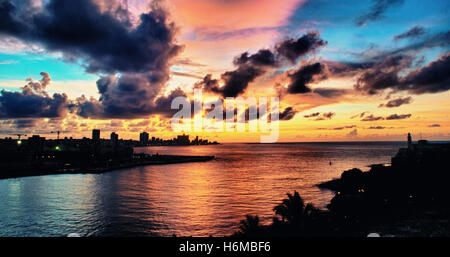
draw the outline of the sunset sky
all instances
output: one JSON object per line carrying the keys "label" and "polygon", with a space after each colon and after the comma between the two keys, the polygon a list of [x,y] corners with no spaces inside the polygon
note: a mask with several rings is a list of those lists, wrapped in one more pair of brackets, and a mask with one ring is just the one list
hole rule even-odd
{"label": "sunset sky", "polygon": [[[176,134],[171,131],[170,120],[174,112],[170,108],[171,100],[177,96],[192,96],[194,87],[203,89],[204,96],[232,97],[243,96],[280,96],[280,142],[404,140],[410,131],[415,139],[450,140],[450,28],[449,1],[393,0],[330,1],[322,0],[167,0],[163,1],[127,0],[0,0],[0,136],[14,137],[18,133],[56,138],[50,131],[62,131],[62,136],[89,137],[93,128],[101,129],[104,139],[114,130],[123,138],[139,138],[139,132],[146,131],[151,135],[168,139]],[[255,142],[259,140],[260,133],[204,133],[191,134],[222,142]]]}

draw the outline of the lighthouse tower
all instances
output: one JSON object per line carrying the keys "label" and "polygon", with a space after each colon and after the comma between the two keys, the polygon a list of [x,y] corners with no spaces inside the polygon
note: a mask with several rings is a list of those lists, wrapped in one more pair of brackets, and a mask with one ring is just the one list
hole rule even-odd
{"label": "lighthouse tower", "polygon": [[410,133],[408,133],[408,151],[413,151],[412,138]]}

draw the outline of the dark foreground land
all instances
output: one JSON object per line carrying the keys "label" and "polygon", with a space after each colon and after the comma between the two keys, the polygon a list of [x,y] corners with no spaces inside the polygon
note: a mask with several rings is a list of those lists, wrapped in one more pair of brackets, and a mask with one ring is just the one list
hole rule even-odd
{"label": "dark foreground land", "polygon": [[212,156],[187,156],[165,155],[148,155],[141,154],[135,155],[135,159],[118,162],[110,161],[112,162],[105,162],[94,164],[89,167],[84,165],[76,166],[72,164],[61,165],[57,163],[48,163],[36,165],[30,164],[22,165],[14,167],[10,166],[8,167],[4,167],[2,171],[0,171],[0,179],[14,178],[30,176],[52,175],[59,174],[95,174],[108,172],[116,170],[140,166],[155,165],[162,165],[195,162],[204,162],[212,160],[216,157]]}
{"label": "dark foreground land", "polygon": [[239,236],[350,236],[365,237],[374,232],[385,237],[396,236],[450,236],[450,171],[449,167],[450,153],[450,144],[430,144],[424,140],[416,144],[409,143],[408,149],[400,149],[399,153],[393,158],[391,166],[373,165],[369,171],[365,172],[358,169],[354,169],[343,172],[340,178],[317,185],[322,189],[335,191],[335,195],[328,205],[328,210],[320,210],[309,204],[305,204],[298,192],[291,194],[273,209],[275,215],[271,224],[267,225],[260,225],[258,216],[249,216],[241,222],[240,230],[234,235]]}
{"label": "dark foreground land", "polygon": [[[45,175],[62,174],[99,173],[138,166],[171,164],[191,162],[202,162],[214,159],[214,156],[188,156],[135,154],[134,151],[135,142],[131,140],[118,140],[118,136],[113,134],[111,140],[99,139],[90,139],[86,138],[80,139],[75,139],[69,138],[54,140],[46,140],[45,138],[35,135],[25,140],[15,140],[10,138],[0,139],[0,179]],[[179,140],[174,140],[172,145],[181,145],[202,144],[209,144],[208,141],[197,139],[191,142],[188,136],[179,136]]]}

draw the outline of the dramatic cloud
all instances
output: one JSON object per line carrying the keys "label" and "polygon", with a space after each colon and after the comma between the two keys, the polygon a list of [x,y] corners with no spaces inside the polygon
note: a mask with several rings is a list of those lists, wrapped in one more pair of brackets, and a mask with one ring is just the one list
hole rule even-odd
{"label": "dramatic cloud", "polygon": [[[211,75],[207,75],[204,79],[196,84],[196,88],[202,88],[210,92],[222,95],[224,97],[235,97],[244,93],[250,83],[258,77],[266,73],[268,69],[279,67],[284,59],[294,63],[295,61],[304,56],[312,53],[318,48],[326,44],[320,37],[319,32],[310,32],[297,39],[289,39],[282,42],[277,45],[275,51],[267,49],[262,49],[251,56],[247,51],[234,59],[233,64],[238,67],[235,70],[226,72],[221,75],[221,81],[213,79]],[[291,80],[291,84],[288,90],[291,93],[304,93],[312,91],[305,84],[319,80],[318,75],[323,72],[325,67],[319,63],[310,65],[306,65],[291,74],[288,74]],[[224,82],[221,87],[220,82]]]}
{"label": "dramatic cloud", "polygon": [[[328,61],[321,61],[322,64],[326,66],[326,71],[328,78],[352,77],[357,76],[356,90],[369,94],[377,94],[387,89],[391,89],[392,91],[407,90],[414,94],[421,94],[422,90],[427,93],[433,93],[447,90],[445,82],[447,78],[445,70],[437,71],[440,76],[435,78],[436,82],[431,87],[423,86],[426,88],[418,91],[419,83],[412,74],[417,74],[424,68],[417,68],[424,60],[417,57],[417,53],[422,50],[440,47],[447,47],[450,43],[450,31],[445,31],[434,34],[406,46],[389,51],[377,53],[375,56],[367,56],[364,53],[359,56],[363,61],[352,63]],[[427,66],[433,66],[430,70],[448,68],[448,52],[447,54],[431,63]],[[411,38],[414,32],[420,33],[418,27],[408,33]],[[411,73],[409,77],[404,75]],[[415,72],[410,70],[416,68]]]}
{"label": "dramatic cloud", "polygon": [[252,66],[242,65],[237,70],[225,72],[221,77],[224,82],[225,86],[218,90],[222,95],[224,97],[235,97],[245,92],[247,88],[249,83],[254,81],[260,75],[264,74],[264,70]]}
{"label": "dramatic cloud", "polygon": [[398,35],[394,36],[394,41],[397,41],[402,39],[411,38],[416,38],[421,36],[425,34],[425,30],[423,27],[419,26],[414,26],[414,27],[407,31]]}
{"label": "dramatic cloud", "polygon": [[39,81],[34,81],[31,79],[27,79],[28,84],[21,88],[21,92],[14,92],[2,90],[0,94],[0,119],[17,118],[48,118],[63,117],[67,112],[69,103],[67,95],[56,93],[51,96],[45,90],[50,83],[51,79],[48,73],[43,72],[41,73],[42,79]]}
{"label": "dramatic cloud", "polygon": [[146,72],[150,70],[160,70],[166,68],[167,60],[177,55],[182,48],[174,43],[175,29],[174,24],[167,24],[166,13],[155,4],[152,11],[146,14],[141,14],[140,23],[137,27],[132,27],[127,19],[118,19],[113,12],[101,12],[99,6],[91,0],[80,0],[76,1],[50,0],[41,11],[21,8],[22,4],[26,5],[29,1],[14,1],[2,0],[0,4],[0,32],[30,42],[43,44],[46,49],[53,51],[61,51],[67,59],[81,59],[85,64],[87,72]]}
{"label": "dramatic cloud", "polygon": [[299,58],[308,54],[314,53],[318,48],[325,46],[328,42],[321,40],[319,32],[312,31],[297,39],[292,39],[286,40],[282,42],[277,45],[276,50],[279,54],[289,60],[290,62],[295,63]]}
{"label": "dramatic cloud", "polygon": [[[376,94],[390,88],[393,92],[402,91],[407,91],[412,94],[437,93],[446,91],[450,89],[450,53],[447,53],[426,66],[409,71],[413,67],[414,57],[406,55],[391,55],[367,69],[360,75],[354,88],[359,91],[369,94]],[[410,71],[404,77],[400,75]]]}
{"label": "dramatic cloud", "polygon": [[381,104],[378,106],[379,108],[384,107],[391,108],[398,107],[402,105],[411,103],[412,101],[412,97],[406,97],[404,98],[400,97],[389,101],[385,104]]}
{"label": "dramatic cloud", "polygon": [[303,66],[296,70],[292,73],[287,73],[290,80],[290,83],[286,91],[291,94],[302,94],[312,92],[312,91],[308,84],[318,82],[323,80],[327,78],[325,70],[325,66],[320,63],[316,63],[312,64],[308,64]]}
{"label": "dramatic cloud", "polygon": [[82,97],[78,99],[79,106],[73,106],[81,116],[103,118],[111,117],[118,118],[140,117],[155,113],[155,101],[157,96],[161,94],[170,75],[169,62],[182,51],[182,47],[175,43],[176,28],[174,24],[167,21],[167,14],[156,1],[151,4],[151,11],[141,15],[135,27],[131,22],[128,11],[121,5],[100,5],[101,1],[85,0],[74,1],[52,0],[47,2],[40,8],[24,8],[30,1],[21,1],[1,0],[0,5],[0,33],[6,34],[28,42],[40,44],[50,51],[62,52],[64,60],[80,63],[84,66],[87,72],[109,74],[100,78],[97,82],[97,86],[101,95],[100,99],[87,99]]}
{"label": "dramatic cloud", "polygon": [[286,107],[283,112],[279,113],[279,119],[282,120],[289,120],[293,119],[297,112],[293,107]]}
{"label": "dramatic cloud", "polygon": [[249,56],[249,55],[248,51],[242,54],[234,60],[234,64],[238,66],[242,65],[261,66],[277,66],[278,62],[276,56],[270,50],[266,49],[261,49],[263,50],[260,50],[255,54]]}
{"label": "dramatic cloud", "polygon": [[434,124],[427,126],[433,128],[436,127],[441,127],[441,125],[439,124]]}
{"label": "dramatic cloud", "polygon": [[400,79],[398,73],[403,70],[410,67],[414,59],[410,56],[398,55],[396,56],[389,56],[381,62],[366,70],[357,80],[355,87],[356,90],[365,92],[369,94],[377,94],[378,92],[388,88],[396,87],[400,85]]}
{"label": "dramatic cloud", "polygon": [[393,114],[388,116],[387,115],[386,120],[396,120],[407,119],[411,117],[413,115],[409,114],[400,114],[402,115],[397,114]]}
{"label": "dramatic cloud", "polygon": [[435,61],[426,66],[413,71],[403,78],[401,85],[396,89],[401,90],[406,90],[413,94],[436,93],[446,91],[450,89],[450,52]]}
{"label": "dramatic cloud", "polygon": [[99,100],[93,98],[89,99],[83,96],[79,98],[73,108],[76,109],[77,114],[83,117],[91,117],[100,119],[113,118],[120,118],[129,119],[133,118],[144,117],[150,114],[159,114],[168,115],[174,112],[171,108],[171,103],[173,99],[179,96],[186,96],[182,89],[177,89],[171,92],[169,96],[165,97],[157,97],[159,88],[154,85],[160,81],[166,81],[155,74],[133,74],[127,73],[119,77],[115,76],[108,76],[100,78],[97,82],[98,91],[101,95]]}
{"label": "dramatic cloud", "polygon": [[367,13],[364,14],[360,16],[356,19],[356,23],[358,26],[362,26],[366,25],[369,21],[376,21],[382,18],[385,11],[390,7],[396,5],[402,4],[404,0],[374,0],[374,4]]}
{"label": "dramatic cloud", "polygon": [[209,74],[201,81],[194,85],[198,88],[202,88],[207,91],[222,95],[224,97],[235,97],[245,92],[250,82],[252,82],[259,76],[263,75],[269,67],[277,67],[279,63],[276,56],[270,50],[264,49],[258,51],[256,54],[250,55],[246,52],[234,59],[234,65],[238,66],[237,70],[224,72],[221,76],[221,80],[223,81],[224,85],[220,88],[219,81],[215,79]]}

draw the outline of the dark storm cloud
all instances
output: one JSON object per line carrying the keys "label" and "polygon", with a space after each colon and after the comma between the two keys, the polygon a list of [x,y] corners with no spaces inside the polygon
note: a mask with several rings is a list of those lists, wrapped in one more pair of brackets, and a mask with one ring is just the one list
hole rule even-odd
{"label": "dark storm cloud", "polygon": [[406,90],[414,94],[435,93],[442,92],[446,91],[450,89],[450,55],[449,53],[423,67],[415,70],[411,72],[406,76],[402,79],[402,83],[398,88],[398,90]]}
{"label": "dark storm cloud", "polygon": [[61,117],[65,115],[68,102],[68,98],[66,94],[61,94],[55,93],[53,96],[38,94],[32,91],[13,92],[2,90],[0,94],[0,118],[44,118]]}
{"label": "dark storm cloud", "polygon": [[369,21],[376,21],[381,19],[386,10],[392,6],[401,4],[405,1],[401,0],[374,0],[374,4],[370,7],[370,10],[366,13],[360,16],[356,19],[356,23],[358,26],[362,26],[366,25]]}
{"label": "dark storm cloud", "polygon": [[379,108],[384,107],[391,108],[398,107],[402,105],[411,103],[412,101],[412,97],[406,97],[404,98],[400,97],[389,101],[385,104],[381,104],[378,106]]}
{"label": "dark storm cloud", "polygon": [[[153,109],[152,113],[155,113],[160,114],[166,117],[171,117],[180,110],[175,109],[173,111],[171,108],[172,100],[178,97],[187,97],[185,93],[182,89],[178,88],[172,91],[171,91],[169,95],[167,96],[163,96],[156,99]],[[191,111],[193,108],[193,104],[191,101]]]}
{"label": "dark storm cloud", "polygon": [[376,94],[386,89],[396,87],[400,85],[400,79],[398,75],[399,72],[407,68],[411,67],[413,60],[412,56],[400,55],[393,56],[389,56],[380,62],[376,64],[372,67],[363,72],[359,77],[355,86],[354,86],[356,90],[364,92],[368,94]]}
{"label": "dark storm cloud", "polygon": [[[362,62],[344,63],[324,60],[321,63],[326,66],[328,78],[351,77],[358,76],[355,88],[359,91],[369,94],[376,94],[390,88],[392,91],[407,90],[414,94],[419,94],[423,91],[428,93],[439,92],[449,90],[445,86],[448,73],[442,72],[438,72],[439,76],[435,78],[436,82],[430,84],[424,83],[421,90],[418,89],[420,84],[412,74],[419,74],[418,71],[424,69],[424,76],[426,72],[424,68],[416,68],[424,63],[424,59],[418,56],[418,52],[425,49],[430,49],[438,47],[448,47],[450,43],[450,31],[446,31],[436,33],[402,47],[393,50],[381,52],[374,56],[367,56],[364,52],[358,55]],[[430,70],[447,68],[448,54],[429,64]],[[419,34],[418,29],[414,29],[407,33],[411,38],[414,31]],[[409,72],[412,73],[408,80],[403,76]],[[410,71],[415,68],[417,71]]]}
{"label": "dark storm cloud", "polygon": [[[175,43],[176,28],[173,23],[168,23],[166,12],[159,6],[157,0],[151,4],[151,11],[140,16],[139,24],[132,26],[126,8],[120,7],[103,12],[93,0],[66,1],[60,0],[50,0],[43,5],[42,10],[30,10],[22,7],[22,1],[0,0],[0,32],[17,38],[27,42],[40,44],[48,50],[62,52],[64,60],[77,62],[84,66],[87,72],[106,74],[97,81],[97,86],[101,97],[97,99],[87,99],[81,96],[71,107],[80,115],[84,117],[107,118],[123,118],[140,117],[162,111],[157,107],[156,97],[161,94],[170,75],[169,62],[181,52],[182,47]],[[171,106],[166,106],[168,113]]]}
{"label": "dark storm cloud", "polygon": [[245,92],[247,88],[249,83],[254,81],[260,75],[264,74],[264,70],[260,69],[256,67],[244,65],[233,71],[228,71],[221,75],[221,77],[225,84],[220,90],[223,97],[235,97]]}
{"label": "dark storm cloud", "polygon": [[97,82],[98,91],[102,95],[98,100],[93,98],[89,99],[83,96],[77,99],[77,103],[73,107],[79,116],[86,117],[91,117],[100,119],[115,118],[131,119],[133,118],[144,117],[150,114],[161,114],[167,116],[173,114],[175,110],[171,110],[171,103],[174,98],[181,96],[186,97],[185,93],[180,89],[176,89],[167,96],[157,97],[157,87],[151,92],[152,84],[156,84],[160,79],[157,74],[132,74],[126,73],[119,77],[113,76],[108,76],[100,78]]}
{"label": "dark storm cloud", "polygon": [[441,125],[439,124],[434,124],[427,126],[433,128],[436,127],[441,127]]}
{"label": "dark storm cloud", "polygon": [[203,89],[209,92],[219,93],[220,94],[221,92],[219,84],[219,82],[217,79],[213,79],[211,74],[208,74],[200,81],[196,83],[195,83],[194,87]]}
{"label": "dark storm cloud", "polygon": [[276,51],[282,56],[288,60],[292,63],[295,63],[299,58],[308,54],[314,53],[318,48],[325,46],[328,43],[320,38],[320,33],[315,31],[311,31],[301,37],[297,39],[290,39],[280,42],[276,47]]}
{"label": "dark storm cloud", "polygon": [[[161,70],[167,66],[167,60],[177,55],[180,51],[181,47],[173,43],[176,30],[173,24],[167,24],[165,12],[155,6],[151,12],[141,15],[139,25],[134,28],[128,22],[118,18],[110,12],[101,12],[98,6],[91,0],[66,1],[62,0],[52,0],[45,4],[42,11],[27,12],[18,4],[22,1],[1,0],[0,5],[0,32],[20,39],[29,42],[42,44],[47,49],[53,51],[60,51],[69,59],[82,59],[88,72],[146,72],[150,70]],[[31,18],[24,20],[23,16]]]}
{"label": "dark storm cloud", "polygon": [[414,26],[414,27],[407,31],[398,35],[394,36],[394,41],[397,41],[402,39],[411,38],[417,38],[425,34],[425,30],[423,27],[419,26]]}
{"label": "dark storm cloud", "polygon": [[261,49],[255,54],[249,56],[249,54],[247,51],[236,58],[235,59],[233,63],[238,66],[246,64],[249,64],[253,66],[273,66],[273,67],[278,65],[278,61],[276,55],[271,51],[267,49]]}
{"label": "dark storm cloud", "polygon": [[[235,97],[244,93],[251,82],[263,75],[269,70],[280,66],[284,59],[294,64],[300,58],[308,54],[314,53],[320,47],[326,45],[326,42],[321,39],[319,32],[313,32],[308,33],[297,39],[290,39],[280,42],[275,48],[275,50],[265,49],[261,49],[256,53],[251,55],[247,52],[245,52],[235,58],[233,64],[238,67],[234,70],[223,73],[220,80],[213,79],[211,75],[207,75],[203,80],[196,83],[196,87],[205,89],[207,91],[221,95],[223,97]],[[315,71],[309,69],[320,69],[324,67],[318,64],[321,67],[306,67],[302,74],[299,73],[290,75],[293,83],[301,83],[300,80],[304,79],[304,83],[311,83],[316,74],[307,74]],[[297,84],[291,89],[296,90],[295,86],[302,86]]]}
{"label": "dark storm cloud", "polygon": [[327,75],[325,71],[325,66],[320,63],[316,63],[312,64],[308,64],[303,66],[296,70],[292,73],[287,73],[290,80],[290,83],[287,89],[288,93],[293,94],[302,94],[312,92],[312,91],[308,84],[321,81],[327,78]]}
{"label": "dark storm cloud", "polygon": [[269,50],[259,50],[255,55],[250,55],[246,52],[235,58],[234,63],[238,67],[235,70],[226,72],[221,75],[221,79],[224,84],[221,88],[218,80],[212,79],[212,75],[208,74],[204,79],[194,85],[198,88],[202,88],[207,91],[219,94],[223,97],[235,97],[244,93],[250,83],[254,81],[259,76],[263,75],[268,67],[275,67],[279,65],[275,55]]}
{"label": "dark storm cloud", "polygon": [[402,77],[400,74],[408,71],[412,67],[414,58],[410,56],[399,55],[395,56],[389,56],[381,62],[363,72],[357,80],[355,87],[356,90],[370,94],[376,94],[388,89],[394,92],[403,91],[407,91],[412,94],[437,93],[450,90],[450,54],[448,53],[443,56],[423,67],[411,71]]}
{"label": "dark storm cloud", "polygon": [[27,79],[28,84],[21,88],[21,92],[15,92],[4,90],[0,91],[0,119],[17,118],[48,118],[63,117],[67,112],[69,102],[66,94],[62,94],[56,93],[50,96],[45,90],[50,82],[50,77],[48,73],[42,72],[42,79],[39,81],[34,81],[31,79]]}
{"label": "dark storm cloud", "polygon": [[387,115],[386,120],[396,120],[407,119],[411,117],[413,115],[409,114],[393,114],[388,116]]}
{"label": "dark storm cloud", "polygon": [[294,118],[297,113],[297,111],[292,107],[286,107],[283,112],[279,113],[279,120],[290,120]]}

